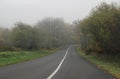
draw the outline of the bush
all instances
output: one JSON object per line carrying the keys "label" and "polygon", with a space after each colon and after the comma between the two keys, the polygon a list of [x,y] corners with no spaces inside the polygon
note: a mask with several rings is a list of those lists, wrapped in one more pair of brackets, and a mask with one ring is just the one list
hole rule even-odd
{"label": "bush", "polygon": [[85,50],[90,50],[90,49],[100,54],[104,54],[105,53],[113,55],[118,55],[120,51],[120,35],[119,37],[120,33],[120,6],[117,5],[113,3],[111,4],[102,3],[102,4],[93,9],[90,15],[84,19],[85,20],[80,21],[79,25],[77,25],[77,28],[79,28],[80,34],[79,32],[81,39],[80,37],[80,42],[82,48],[83,46]]}
{"label": "bush", "polygon": [[10,46],[0,46],[0,52],[3,51],[20,51],[22,49],[14,47]]}

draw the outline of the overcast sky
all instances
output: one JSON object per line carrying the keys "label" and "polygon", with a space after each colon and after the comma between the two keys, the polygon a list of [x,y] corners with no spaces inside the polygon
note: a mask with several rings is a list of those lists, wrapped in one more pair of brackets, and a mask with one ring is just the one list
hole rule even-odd
{"label": "overcast sky", "polygon": [[82,19],[89,14],[90,10],[98,4],[104,1],[105,2],[109,3],[114,2],[120,3],[120,0],[0,0],[0,27],[12,27],[15,25],[13,24],[20,21],[30,24],[34,24],[45,17],[57,17],[64,18],[65,21],[71,23],[75,20],[78,19]]}

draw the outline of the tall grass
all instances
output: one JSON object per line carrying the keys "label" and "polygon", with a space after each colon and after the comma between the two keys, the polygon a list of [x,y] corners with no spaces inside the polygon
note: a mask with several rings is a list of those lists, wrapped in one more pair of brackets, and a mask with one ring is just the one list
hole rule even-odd
{"label": "tall grass", "polygon": [[16,63],[29,60],[36,58],[42,57],[52,53],[56,51],[54,50],[43,50],[39,51],[10,51],[0,52],[0,66],[2,66]]}
{"label": "tall grass", "polygon": [[93,55],[89,54],[91,55],[84,55],[86,54],[82,51],[81,50],[80,48],[77,48],[78,53],[79,51],[80,56],[81,56],[91,62],[95,64],[100,68],[101,68],[109,73],[111,73],[114,77],[115,75],[116,79],[120,79],[120,62],[118,62],[119,60],[119,58],[116,62],[113,58],[113,60],[109,58],[105,59],[107,58],[103,57],[99,56],[100,57]]}

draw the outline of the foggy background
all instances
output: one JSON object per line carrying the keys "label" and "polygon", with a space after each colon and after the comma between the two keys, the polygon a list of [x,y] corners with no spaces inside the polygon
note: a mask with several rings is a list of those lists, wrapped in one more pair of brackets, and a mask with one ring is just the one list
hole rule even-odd
{"label": "foggy background", "polygon": [[115,2],[120,2],[120,0],[0,0],[0,27],[7,27],[9,28],[14,26],[14,23],[21,21],[22,22],[28,23],[32,25],[39,21],[40,20],[46,17],[57,17],[64,18],[65,22],[67,22],[71,23],[75,20],[80,19],[82,19],[89,14],[90,10],[97,5],[101,3],[99,2],[105,2],[109,3],[114,1]]}

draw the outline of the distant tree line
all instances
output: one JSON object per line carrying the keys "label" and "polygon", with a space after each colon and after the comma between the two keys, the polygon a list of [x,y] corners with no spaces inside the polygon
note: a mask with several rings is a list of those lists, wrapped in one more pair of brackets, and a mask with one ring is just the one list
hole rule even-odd
{"label": "distant tree line", "polygon": [[82,20],[77,23],[76,25],[76,29],[79,40],[79,45],[80,43],[81,49],[82,49],[89,53],[91,52],[95,52],[97,54],[102,55],[100,54],[115,55],[120,55],[120,6],[118,6],[118,4],[113,3],[109,4],[102,2],[104,3],[102,3],[93,9],[89,15],[90,16],[88,16]]}
{"label": "distant tree line", "polygon": [[70,44],[73,40],[73,36],[71,36],[73,33],[71,25],[64,22],[64,20],[60,18],[46,18],[44,19],[33,26],[31,26],[31,25],[20,22],[16,23],[14,28],[10,29],[0,28],[0,51],[11,50],[21,50],[19,49],[26,50],[41,49],[45,48],[43,49],[49,49],[62,46]]}

